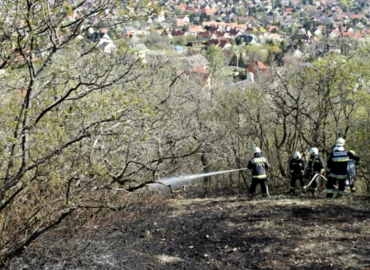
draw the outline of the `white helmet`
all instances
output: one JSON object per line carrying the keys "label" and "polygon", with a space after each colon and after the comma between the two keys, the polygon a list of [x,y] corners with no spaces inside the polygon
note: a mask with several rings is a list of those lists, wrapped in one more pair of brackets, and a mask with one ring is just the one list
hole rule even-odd
{"label": "white helmet", "polygon": [[345,144],[345,140],[342,138],[338,138],[336,141],[336,145],[338,146],[342,146],[342,148]]}
{"label": "white helmet", "polygon": [[294,151],[293,157],[296,159],[300,159],[301,158],[301,154],[300,153],[296,151],[295,153]]}
{"label": "white helmet", "polygon": [[318,152],[318,149],[315,147],[313,147],[309,150],[310,154],[316,154],[317,156]]}
{"label": "white helmet", "polygon": [[256,153],[261,153],[261,149],[258,147],[254,147],[253,151],[254,155]]}

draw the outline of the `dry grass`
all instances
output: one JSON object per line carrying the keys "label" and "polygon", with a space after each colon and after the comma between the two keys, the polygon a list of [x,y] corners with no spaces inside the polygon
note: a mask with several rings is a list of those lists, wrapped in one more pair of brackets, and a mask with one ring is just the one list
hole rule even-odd
{"label": "dry grass", "polygon": [[[370,198],[358,195],[352,199],[336,200],[312,200],[308,198],[285,198],[265,200],[258,199],[249,201],[237,196],[228,196],[213,198],[177,198],[167,199],[152,197],[145,201],[137,202],[123,212],[105,214],[104,219],[95,219],[89,226],[94,233],[87,236],[87,230],[75,229],[69,239],[58,239],[59,246],[46,247],[47,243],[52,243],[58,235],[57,231],[38,245],[31,248],[23,257],[23,263],[37,269],[43,259],[35,259],[35,255],[46,250],[49,257],[49,269],[57,269],[62,265],[61,254],[66,258],[66,251],[75,249],[75,254],[70,254],[68,264],[64,265],[64,269],[97,269],[105,262],[105,269],[290,269],[366,269],[370,267],[370,248],[368,244],[370,239]],[[81,241],[89,245],[83,249]]]}

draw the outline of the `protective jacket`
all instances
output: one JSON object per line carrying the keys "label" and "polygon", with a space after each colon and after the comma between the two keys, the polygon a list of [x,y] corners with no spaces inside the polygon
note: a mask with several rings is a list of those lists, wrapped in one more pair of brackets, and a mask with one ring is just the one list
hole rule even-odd
{"label": "protective jacket", "polygon": [[249,161],[247,168],[252,170],[252,178],[261,179],[267,178],[267,176],[266,172],[270,167],[270,166],[266,158],[261,155],[261,153],[255,153],[253,158]]}
{"label": "protective jacket", "polygon": [[336,150],[331,153],[331,154],[328,160],[327,169],[328,174],[329,172],[329,176],[338,179],[347,179],[348,175],[347,174],[347,162],[351,159],[355,160],[357,165],[360,161],[360,157],[353,152],[344,150],[340,151]]}
{"label": "protective jacket", "polygon": [[307,169],[308,173],[312,174],[317,173],[322,173],[324,170],[324,166],[325,168],[324,162],[322,158],[319,154],[312,154],[310,157],[307,165]]}
{"label": "protective jacket", "polygon": [[292,158],[289,164],[290,174],[302,174],[303,176],[306,166],[306,161],[302,158],[298,159],[294,158]]}

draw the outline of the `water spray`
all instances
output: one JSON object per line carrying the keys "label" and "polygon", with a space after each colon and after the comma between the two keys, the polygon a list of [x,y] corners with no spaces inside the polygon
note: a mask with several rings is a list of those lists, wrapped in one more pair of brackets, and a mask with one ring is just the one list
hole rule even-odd
{"label": "water spray", "polygon": [[200,174],[196,174],[180,176],[176,176],[168,177],[158,180],[157,183],[168,185],[185,184],[183,183],[189,182],[196,179],[205,177],[210,176],[221,174],[229,173],[243,170],[247,170],[247,168],[242,168],[240,169],[236,169],[221,171],[206,173]]}

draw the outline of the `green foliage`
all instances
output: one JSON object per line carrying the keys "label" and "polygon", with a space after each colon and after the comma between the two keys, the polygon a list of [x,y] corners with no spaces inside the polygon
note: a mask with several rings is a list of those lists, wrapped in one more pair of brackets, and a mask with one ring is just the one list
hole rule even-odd
{"label": "green foliage", "polygon": [[208,49],[205,56],[209,62],[209,68],[213,73],[217,73],[224,64],[225,62],[225,57],[223,52],[221,48],[214,45],[211,45]]}

